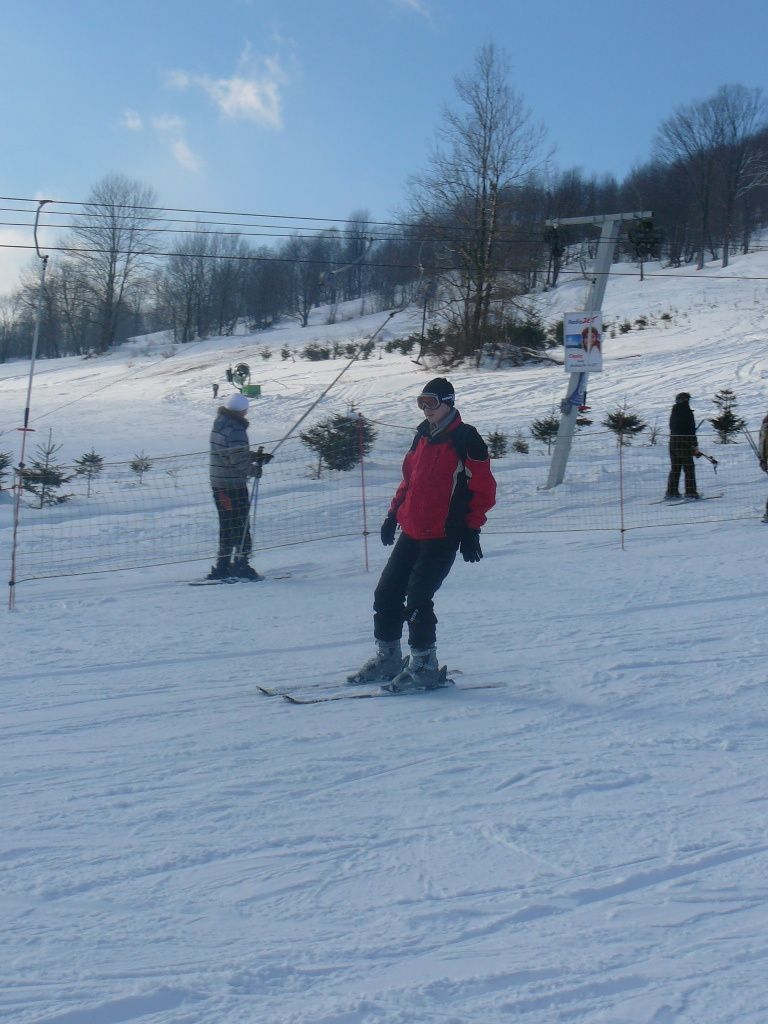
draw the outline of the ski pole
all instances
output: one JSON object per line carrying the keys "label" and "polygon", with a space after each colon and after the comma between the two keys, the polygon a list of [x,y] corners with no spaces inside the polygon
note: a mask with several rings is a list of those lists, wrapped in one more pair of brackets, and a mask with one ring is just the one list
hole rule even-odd
{"label": "ski pole", "polygon": [[700,451],[699,454],[710,462],[713,466],[714,471],[716,474],[717,470],[718,460],[711,456],[705,453]]}
{"label": "ski pole", "polygon": [[746,426],[742,427],[742,431],[745,435],[755,456],[758,460],[764,472],[768,472],[768,467],[764,466],[759,450],[750,432]]}
{"label": "ski pole", "polygon": [[252,489],[251,502],[251,528],[252,536],[255,531],[255,520],[258,498],[259,482],[260,478],[256,477],[254,480],[254,484]]}
{"label": "ski pole", "polygon": [[273,455],[265,452],[263,446],[259,446],[256,452],[250,455],[254,464],[254,483],[249,500],[249,508],[243,522],[243,528],[238,548],[236,552],[236,557],[240,556],[244,548],[246,536],[249,524],[249,520],[253,519],[253,527],[255,531],[255,517],[258,498],[259,483],[263,470],[263,465],[271,461]]}

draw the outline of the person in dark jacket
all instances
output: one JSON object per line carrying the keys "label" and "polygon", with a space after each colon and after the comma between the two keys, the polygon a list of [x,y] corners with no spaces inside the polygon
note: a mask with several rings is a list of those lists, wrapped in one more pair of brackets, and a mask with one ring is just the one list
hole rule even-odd
{"label": "person in dark jacket", "polygon": [[701,455],[698,447],[695,418],[689,404],[691,396],[686,392],[682,392],[677,395],[670,415],[669,428],[670,433],[669,448],[671,466],[667,482],[666,499],[677,499],[681,497],[678,490],[681,471],[684,475],[685,485],[685,498],[696,499],[700,497],[697,491],[694,460]]}
{"label": "person in dark jacket", "polygon": [[[761,422],[758,435],[757,452],[760,466],[763,471],[768,473],[768,414],[766,414]],[[768,523],[768,502],[767,500],[765,512],[762,519],[763,523]]]}
{"label": "person in dark jacket", "polygon": [[262,578],[249,564],[252,542],[248,521],[250,508],[248,478],[260,475],[262,463],[269,460],[262,455],[260,461],[256,454],[250,452],[247,430],[249,425],[246,415],[249,405],[248,398],[235,391],[224,406],[219,407],[210,435],[210,481],[219,519],[219,541],[217,561],[208,575],[207,579],[223,579],[234,576],[243,579],[258,580]]}
{"label": "person in dark jacket", "polygon": [[[466,562],[477,562],[483,557],[479,537],[488,511],[495,505],[496,483],[492,474],[487,446],[475,428],[463,422],[456,407],[453,385],[445,378],[436,378],[427,383],[416,400],[425,417],[403,462],[401,481],[380,532],[383,545],[395,545],[374,593],[374,634],[377,652],[357,673],[347,678],[351,684],[381,682],[394,692],[428,689],[439,684],[433,597],[449,573],[459,550]],[[403,623],[407,622],[410,657],[404,663],[401,650]],[[395,544],[398,525],[402,531]]]}

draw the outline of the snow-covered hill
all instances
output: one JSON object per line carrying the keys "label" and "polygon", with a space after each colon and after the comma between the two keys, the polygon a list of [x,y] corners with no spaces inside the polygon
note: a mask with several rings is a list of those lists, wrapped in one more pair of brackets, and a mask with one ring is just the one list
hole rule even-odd
{"label": "snow-covered hill", "polygon": [[[2,613],[4,642],[0,872],[3,905],[0,1021],[60,1024],[491,1024],[512,1021],[528,1024],[764,1024],[768,1010],[764,967],[768,854],[763,784],[768,642],[764,635],[766,528],[754,519],[642,531],[621,550],[617,533],[487,534],[480,565],[457,564],[437,598],[439,655],[453,670],[458,689],[421,696],[294,705],[259,692],[258,685],[324,691],[370,653],[372,589],[388,552],[371,543],[371,573],[363,572],[358,539],[262,551],[257,566],[272,577],[261,584],[190,589],[182,566],[20,585],[14,613]],[[265,394],[254,406],[252,441],[281,438],[343,365],[281,359],[279,351],[315,340],[359,340],[382,325],[381,315],[171,348],[163,338],[142,339],[101,359],[42,361],[35,383],[31,418],[74,458],[92,447],[118,461],[143,450],[170,455],[204,450],[215,404],[211,387],[235,361],[248,361]],[[721,269],[613,275],[603,304],[606,321],[650,324],[605,341],[605,372],[590,383],[594,419],[623,401],[664,425],[675,391],[690,390],[699,419],[714,412],[710,397],[723,386],[736,391],[741,412],[755,428],[768,406],[765,312],[768,254],[756,253]],[[561,367],[537,366],[520,370],[451,372],[464,414],[483,431],[524,429],[561,399],[567,379]],[[378,352],[353,366],[315,412],[318,418],[353,403],[370,417],[406,426],[416,421],[413,397],[428,377],[406,357]],[[28,367],[0,366],[0,450],[16,447]],[[574,282],[539,297],[547,317],[582,306],[586,285]],[[8,565],[10,508],[0,504],[0,561]],[[404,313],[386,327],[391,337],[420,326],[418,313]],[[461,687],[488,682],[502,686],[462,692]]]}

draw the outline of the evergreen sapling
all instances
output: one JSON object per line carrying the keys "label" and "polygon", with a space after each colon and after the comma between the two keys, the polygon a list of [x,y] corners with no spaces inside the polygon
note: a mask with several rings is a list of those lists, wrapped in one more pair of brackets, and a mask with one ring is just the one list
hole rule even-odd
{"label": "evergreen sapling", "polygon": [[718,434],[718,443],[724,444],[735,443],[733,437],[741,432],[746,424],[745,420],[737,415],[734,411],[737,401],[736,395],[729,389],[720,389],[713,398],[714,403],[720,411],[717,416],[713,417],[709,421]]}
{"label": "evergreen sapling", "polygon": [[39,500],[38,509],[63,503],[72,498],[72,494],[61,495],[57,493],[62,486],[73,478],[74,474],[68,474],[55,458],[56,454],[63,446],[52,443],[52,431],[49,431],[48,440],[37,445],[37,458],[33,460],[30,465],[22,470],[21,481],[23,489],[35,495]]}
{"label": "evergreen sapling", "polygon": [[76,467],[76,474],[85,477],[87,482],[87,496],[90,496],[92,481],[98,477],[103,470],[104,458],[96,453],[93,448],[90,452],[86,453],[79,459],[74,460]]}

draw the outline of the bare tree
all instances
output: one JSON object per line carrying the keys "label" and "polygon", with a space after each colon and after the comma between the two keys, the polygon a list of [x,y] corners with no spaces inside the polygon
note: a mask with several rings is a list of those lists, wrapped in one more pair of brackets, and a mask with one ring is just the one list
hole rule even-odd
{"label": "bare tree", "polygon": [[509,85],[510,62],[506,55],[490,43],[479,50],[471,73],[455,78],[455,87],[462,107],[444,109],[436,147],[431,151],[428,171],[409,180],[412,209],[416,220],[431,225],[438,253],[442,250],[447,265],[454,269],[460,312],[457,326],[460,330],[462,350],[456,355],[480,357],[498,276],[508,259],[509,249],[503,238],[505,219],[504,208],[513,201],[514,191],[547,162],[548,156],[543,149],[546,129],[533,123],[522,96]]}
{"label": "bare tree", "polygon": [[348,299],[360,298],[367,289],[367,274],[364,259],[370,248],[372,231],[370,223],[370,210],[365,209],[352,212],[344,229],[343,242],[343,258],[350,269],[340,276],[343,296]]}
{"label": "bare tree", "polygon": [[210,286],[208,260],[208,239],[204,231],[199,230],[179,241],[173,253],[166,262],[161,281],[161,293],[166,315],[174,333],[174,338],[182,343],[187,343],[198,337],[207,337],[210,328],[208,311]]}
{"label": "bare tree", "polygon": [[303,328],[307,326],[312,308],[328,298],[322,285],[326,275],[340,260],[338,232],[334,229],[312,235],[294,236],[281,248],[281,257],[290,264],[291,276],[291,297],[290,306],[285,313],[288,317],[298,321]]}
{"label": "bare tree", "polygon": [[654,141],[655,152],[659,159],[671,166],[677,167],[689,182],[698,213],[697,237],[696,244],[698,269],[702,269],[705,261],[705,251],[709,234],[719,135],[714,109],[710,100],[680,107],[673,115],[661,124]]}
{"label": "bare tree", "polygon": [[131,288],[148,266],[148,258],[155,251],[158,227],[157,198],[153,188],[120,175],[110,175],[94,186],[80,214],[73,217],[68,252],[88,290],[91,322],[95,326],[97,347],[101,351],[108,349],[117,339],[121,321],[125,316]]}
{"label": "bare tree", "polygon": [[741,85],[725,85],[720,88],[711,100],[719,139],[717,164],[722,188],[723,214],[723,238],[722,267],[728,266],[734,231],[734,213],[738,200],[755,188],[768,182],[768,149],[764,133],[768,123],[768,109],[760,88],[747,88]]}
{"label": "bare tree", "polygon": [[0,300],[0,363],[5,363],[12,353],[12,342],[17,326],[16,300],[9,296],[1,295]]}

